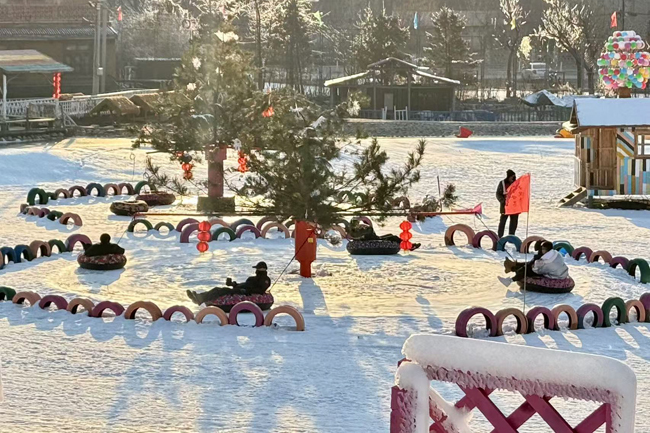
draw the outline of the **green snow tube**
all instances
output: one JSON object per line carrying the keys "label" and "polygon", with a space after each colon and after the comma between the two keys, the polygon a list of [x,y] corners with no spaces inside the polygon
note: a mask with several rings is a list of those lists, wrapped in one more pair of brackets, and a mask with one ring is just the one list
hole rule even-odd
{"label": "green snow tube", "polygon": [[625,302],[622,298],[618,297],[611,297],[604,301],[602,306],[603,316],[603,327],[611,327],[610,313],[612,308],[616,307],[618,312],[617,319],[619,324],[627,323],[627,310]]}
{"label": "green snow tube", "polygon": [[637,267],[639,268],[641,275],[640,282],[644,284],[650,283],[650,267],[647,261],[643,259],[638,258],[630,261],[627,270],[630,276],[635,277]]}
{"label": "green snow tube", "polygon": [[570,243],[566,242],[555,242],[553,245],[554,250],[561,252],[562,250],[566,251],[567,255],[572,256],[574,249],[574,248]]}
{"label": "green snow tube", "polygon": [[36,197],[37,195],[39,198],[39,203],[37,204],[43,205],[47,204],[49,198],[47,193],[43,189],[37,188],[33,188],[28,192],[27,201],[30,206],[34,206]]}
{"label": "green snow tube", "polygon": [[148,231],[153,230],[153,226],[152,225],[148,220],[144,219],[134,219],[136,220],[132,220],[127,229],[128,232],[133,233],[135,228],[138,224],[142,224],[146,227]]}

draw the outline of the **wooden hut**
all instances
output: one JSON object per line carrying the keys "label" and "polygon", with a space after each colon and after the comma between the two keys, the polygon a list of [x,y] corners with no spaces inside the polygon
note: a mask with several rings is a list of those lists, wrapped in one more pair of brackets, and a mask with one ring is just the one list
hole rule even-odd
{"label": "wooden hut", "polygon": [[160,104],[161,94],[153,92],[155,93],[138,94],[134,95],[129,99],[140,109],[139,115],[143,117],[147,117],[150,115],[155,115],[157,110],[157,106]]}
{"label": "wooden hut", "polygon": [[119,96],[111,96],[106,98],[93,108],[89,115],[109,115],[114,118],[131,117],[139,116],[140,108],[130,100],[124,96]]}
{"label": "wooden hut", "polygon": [[575,185],[586,190],[584,195],[595,196],[630,195],[644,195],[650,193],[650,98],[633,98],[631,99],[575,99],[570,121],[564,124],[564,128],[575,134]]}

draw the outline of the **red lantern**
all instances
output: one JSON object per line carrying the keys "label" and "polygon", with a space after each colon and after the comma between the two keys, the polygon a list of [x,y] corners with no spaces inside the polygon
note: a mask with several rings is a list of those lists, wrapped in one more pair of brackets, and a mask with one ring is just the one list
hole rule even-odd
{"label": "red lantern", "polygon": [[193,167],[191,164],[187,163],[183,163],[181,167],[182,167],[183,171],[188,172],[186,171],[191,171]]}
{"label": "red lantern", "polygon": [[207,232],[211,229],[211,225],[208,221],[204,221],[199,224],[199,231],[203,232]]}
{"label": "red lantern", "polygon": [[206,242],[202,241],[197,244],[197,250],[201,253],[205,253],[209,248],[209,244]]}
{"label": "red lantern", "polygon": [[402,231],[408,231],[412,229],[412,224],[408,221],[403,221],[399,226]]}
{"label": "red lantern", "polygon": [[247,161],[245,153],[239,150],[239,154],[238,163],[239,164],[238,171],[242,173],[246,173],[248,170],[247,165]]}
{"label": "red lantern", "polygon": [[410,241],[413,235],[409,232],[412,228],[412,224],[408,221],[404,221],[400,224],[400,228],[402,231],[399,238],[403,241],[400,243],[400,248],[405,251],[410,251],[413,245]]}
{"label": "red lantern", "polygon": [[263,111],[262,116],[266,118],[268,118],[274,115],[274,110],[272,106],[270,106],[265,110]]}
{"label": "red lantern", "polygon": [[185,180],[189,180],[193,179],[193,175],[191,171],[188,171],[184,173],[183,177]]}
{"label": "red lantern", "polygon": [[200,231],[197,237],[200,242],[209,242],[211,239],[211,233],[208,231]]}

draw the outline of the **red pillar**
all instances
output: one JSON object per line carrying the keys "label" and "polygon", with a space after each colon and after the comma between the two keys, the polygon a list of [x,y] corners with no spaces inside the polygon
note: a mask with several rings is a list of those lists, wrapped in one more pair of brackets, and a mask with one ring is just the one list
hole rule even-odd
{"label": "red pillar", "polygon": [[227,157],[227,147],[221,147],[214,150],[206,148],[206,159],[208,162],[208,198],[219,198],[224,196],[224,161]]}
{"label": "red pillar", "polygon": [[316,228],[310,223],[303,221],[297,221],[295,231],[296,231],[295,242],[295,255],[300,264],[300,275],[305,278],[311,278],[311,263],[316,260],[317,243]]}

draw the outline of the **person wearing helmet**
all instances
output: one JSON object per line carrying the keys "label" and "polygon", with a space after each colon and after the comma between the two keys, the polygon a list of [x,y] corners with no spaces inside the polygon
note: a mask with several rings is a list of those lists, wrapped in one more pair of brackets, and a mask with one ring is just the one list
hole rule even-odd
{"label": "person wearing helmet", "polygon": [[199,305],[213,301],[222,296],[229,295],[261,295],[265,293],[271,285],[271,281],[267,273],[268,268],[266,262],[259,262],[252,268],[256,269],[255,275],[248,278],[245,282],[240,284],[230,278],[226,279],[226,287],[218,287],[203,293],[199,293],[189,290],[186,291],[188,297],[195,303]]}

